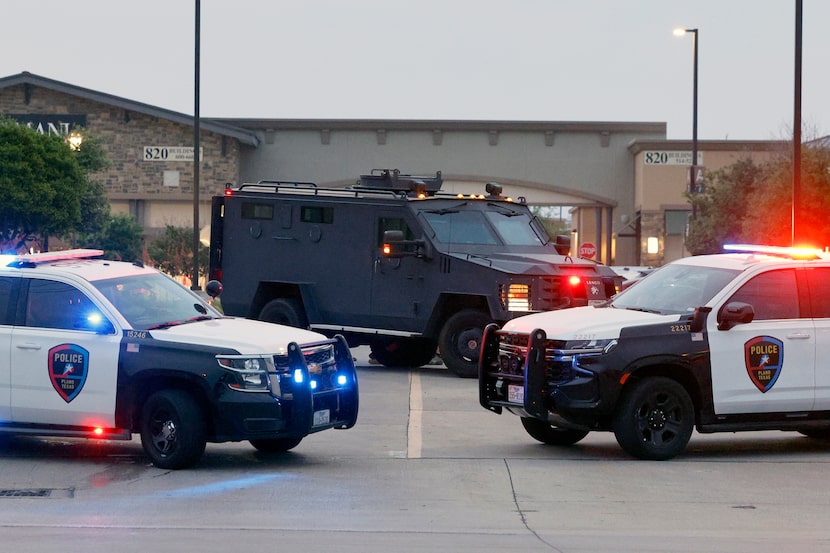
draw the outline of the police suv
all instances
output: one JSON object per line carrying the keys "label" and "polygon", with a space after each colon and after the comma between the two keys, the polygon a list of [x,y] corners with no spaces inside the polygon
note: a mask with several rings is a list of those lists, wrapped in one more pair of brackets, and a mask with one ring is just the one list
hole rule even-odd
{"label": "police suv", "polygon": [[154,269],[140,265],[92,258],[104,253],[98,250],[73,250],[21,256],[0,256],[0,433],[124,440],[139,432],[144,450],[157,468],[178,469],[194,465],[201,457],[207,442],[248,441],[261,452],[281,452],[295,447],[307,434],[331,428],[350,428],[355,424],[358,410],[358,386],[352,357],[342,336],[329,339],[315,332],[223,316],[191,291]]}
{"label": "police suv", "polygon": [[501,329],[491,324],[486,330],[479,367],[480,405],[499,414],[505,409],[519,416],[528,435],[548,445],[572,445],[592,431],[613,431],[621,448],[637,458],[660,460],[669,459],[683,452],[694,428],[703,433],[777,429],[799,432],[810,437],[830,438],[830,372],[821,368],[830,352],[830,255],[820,251],[775,247],[731,246],[732,253],[692,257],[673,262],[653,272],[602,306],[591,306],[530,315],[510,321]]}

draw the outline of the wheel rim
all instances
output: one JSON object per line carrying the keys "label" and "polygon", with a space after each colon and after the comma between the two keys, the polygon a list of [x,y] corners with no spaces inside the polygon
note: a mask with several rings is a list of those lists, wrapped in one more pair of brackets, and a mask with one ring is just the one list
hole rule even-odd
{"label": "wheel rim", "polygon": [[637,422],[638,436],[643,443],[648,443],[655,447],[664,447],[672,443],[681,435],[684,423],[682,405],[674,395],[664,392],[652,394],[638,409],[636,418]]}
{"label": "wheel rim", "polygon": [[469,360],[474,361],[478,359],[480,342],[482,337],[482,332],[474,328],[466,329],[460,332],[457,338],[456,343],[459,355]]}
{"label": "wheel rim", "polygon": [[177,440],[177,427],[175,422],[166,411],[159,411],[154,415],[151,426],[151,440],[156,450],[163,456],[169,455],[175,448]]}

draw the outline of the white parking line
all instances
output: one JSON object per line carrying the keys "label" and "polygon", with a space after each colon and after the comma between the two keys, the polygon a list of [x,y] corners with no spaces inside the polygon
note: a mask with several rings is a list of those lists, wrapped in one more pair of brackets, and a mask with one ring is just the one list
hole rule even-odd
{"label": "white parking line", "polygon": [[409,419],[407,433],[407,458],[420,458],[422,451],[422,422],[423,410],[422,391],[420,375],[418,372],[410,371]]}

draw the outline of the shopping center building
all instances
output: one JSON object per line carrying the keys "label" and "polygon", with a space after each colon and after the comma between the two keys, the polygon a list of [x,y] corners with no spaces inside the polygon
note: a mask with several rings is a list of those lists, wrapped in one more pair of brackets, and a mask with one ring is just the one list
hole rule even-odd
{"label": "shopping center building", "polygon": [[[690,179],[692,140],[666,140],[666,123],[656,122],[267,119],[200,118],[200,153],[198,195],[200,228],[208,235],[210,197],[222,193],[225,185],[262,180],[310,181],[322,186],[348,186],[373,169],[398,169],[404,173],[443,176],[445,191],[483,194],[485,182],[501,182],[506,194],[532,205],[566,206],[571,223],[573,249],[606,264],[658,266],[685,255],[683,240],[690,209],[685,193]],[[111,165],[93,178],[104,183],[113,213],[130,213],[151,237],[168,225],[192,227],[194,211],[194,120],[192,116],[25,72],[0,79],[0,114],[44,132],[69,137],[75,128],[83,128],[102,143]],[[699,141],[698,167],[710,172],[749,156],[760,162],[786,151],[788,143],[778,141]]]}

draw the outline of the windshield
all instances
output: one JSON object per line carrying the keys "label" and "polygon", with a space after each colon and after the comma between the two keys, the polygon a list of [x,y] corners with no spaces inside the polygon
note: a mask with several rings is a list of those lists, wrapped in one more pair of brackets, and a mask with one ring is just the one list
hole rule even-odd
{"label": "windshield", "polygon": [[489,211],[445,209],[421,212],[434,233],[437,241],[451,244],[492,245],[503,244],[510,245],[544,245],[546,237],[542,237],[543,231],[534,230],[532,218],[526,213],[510,209],[503,208]]}
{"label": "windshield", "polygon": [[679,264],[670,264],[659,269],[616,296],[611,302],[611,307],[638,310],[663,314],[681,314],[693,312],[695,308],[706,304],[722,289],[739,274],[739,271],[727,269]]}
{"label": "windshield", "polygon": [[162,273],[151,273],[98,281],[92,283],[115,307],[125,318],[134,329],[143,330],[166,327],[202,319],[222,316],[203,301],[181,285]]}

